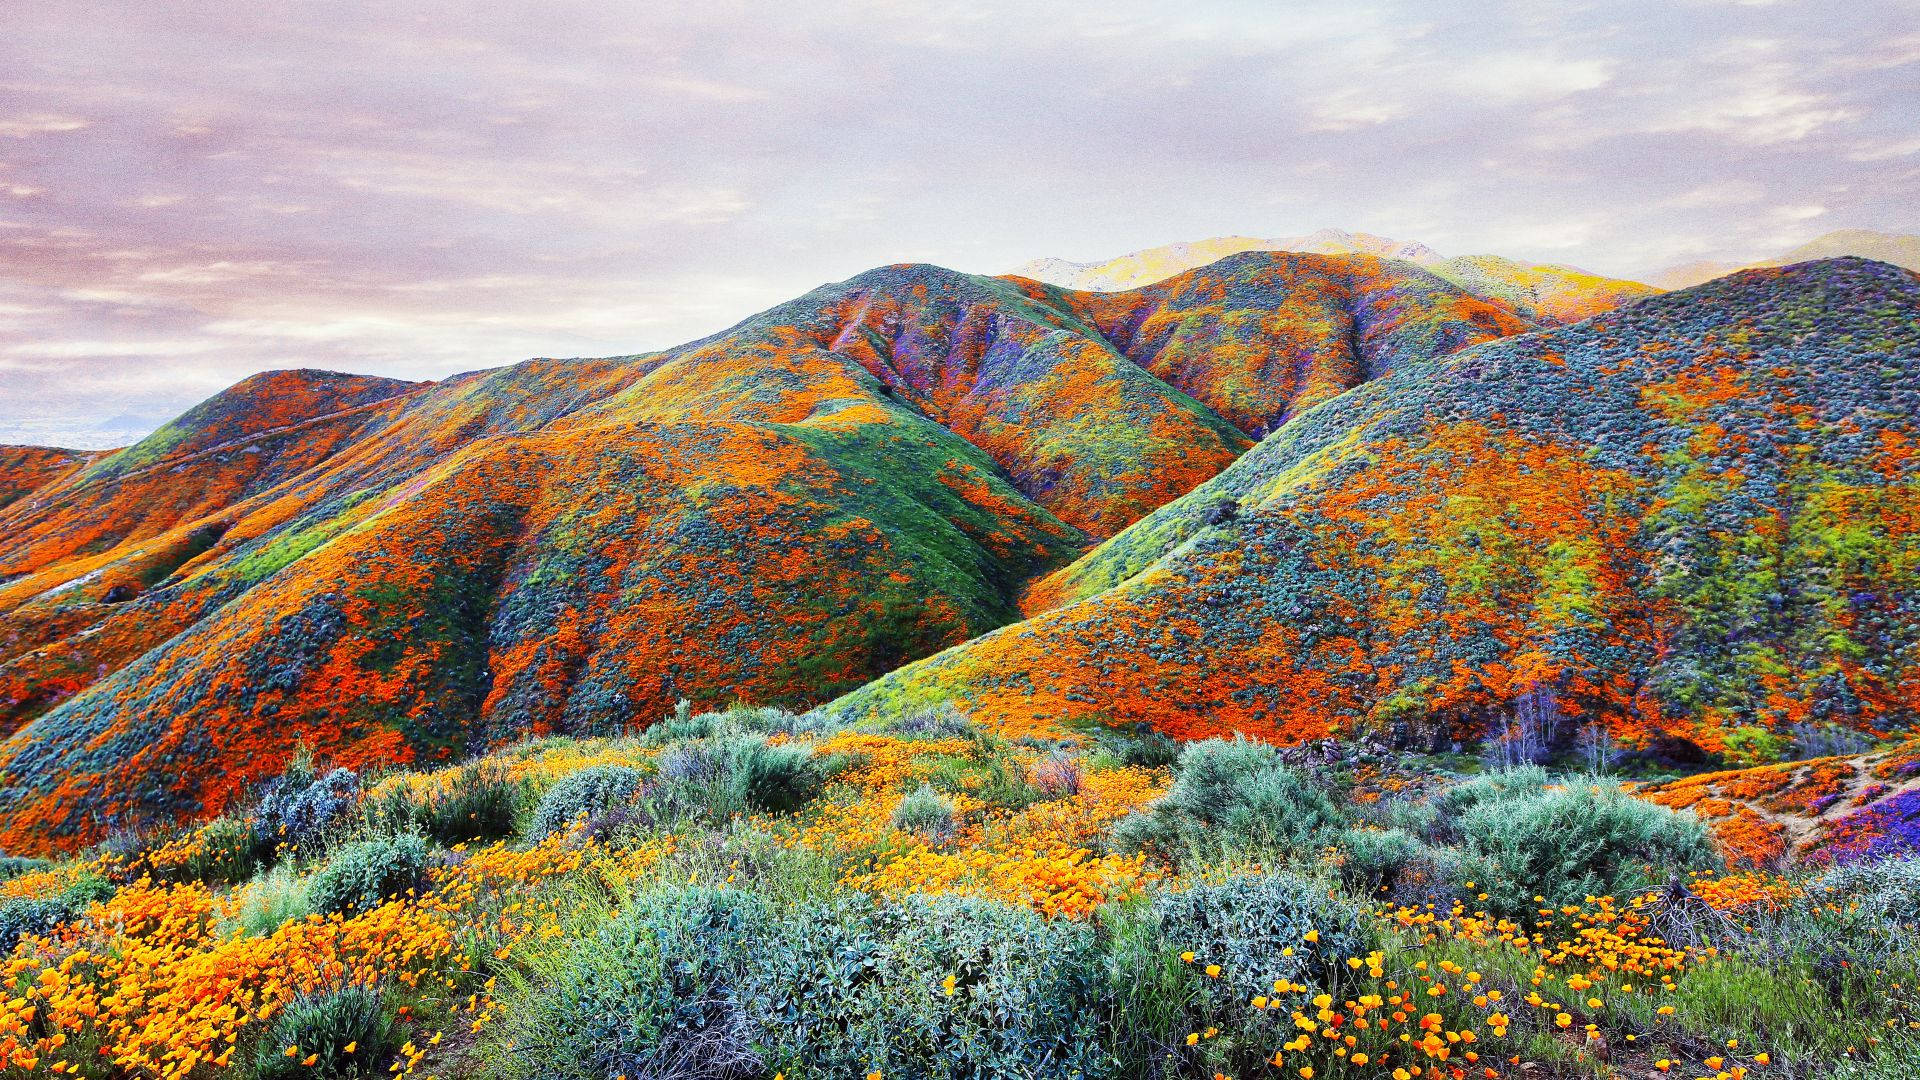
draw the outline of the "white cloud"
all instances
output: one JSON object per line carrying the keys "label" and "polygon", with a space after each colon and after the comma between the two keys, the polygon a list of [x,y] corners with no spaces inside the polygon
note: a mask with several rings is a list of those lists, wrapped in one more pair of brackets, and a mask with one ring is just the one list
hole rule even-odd
{"label": "white cloud", "polygon": [[1510,102],[1551,99],[1602,87],[1611,81],[1615,63],[1607,59],[1571,59],[1548,53],[1509,53],[1463,58],[1449,81],[1460,90]]}
{"label": "white cloud", "polygon": [[8,118],[0,118],[0,137],[29,138],[37,135],[70,132],[85,128],[90,125],[88,120],[57,114],[35,114]]}

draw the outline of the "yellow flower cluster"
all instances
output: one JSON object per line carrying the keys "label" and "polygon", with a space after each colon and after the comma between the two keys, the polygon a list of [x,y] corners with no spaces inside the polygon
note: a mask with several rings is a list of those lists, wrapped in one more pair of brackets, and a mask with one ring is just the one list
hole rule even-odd
{"label": "yellow flower cluster", "polygon": [[925,777],[936,760],[964,755],[972,748],[965,740],[911,740],[845,731],[821,743],[816,754],[855,753],[860,764],[841,777],[851,796],[827,800],[797,823],[770,823],[792,845],[835,855],[844,860],[843,885],[881,895],[913,893],[974,895],[1026,905],[1050,916],[1086,918],[1102,903],[1134,892],[1160,876],[1140,855],[1095,855],[1090,846],[1113,822],[1158,797],[1165,789],[1152,773],[1138,768],[1092,769],[1080,775],[1078,792],[1012,812],[993,808],[964,790],[949,796],[956,824],[948,836],[928,837],[893,827],[892,814],[907,790]]}
{"label": "yellow flower cluster", "polygon": [[[638,766],[650,762],[657,752],[628,739],[555,739],[522,743],[485,757],[486,768],[498,768],[506,779],[543,786],[580,769],[602,765]],[[448,794],[468,766],[454,765],[431,771],[394,773],[380,780],[368,791],[375,801],[405,790],[417,803]]]}
{"label": "yellow flower cluster", "polygon": [[391,980],[411,986],[453,954],[455,920],[436,907],[400,899],[358,916],[311,917],[286,923],[266,937],[216,929],[232,911],[201,885],[157,886],[143,879],[91,910],[88,923],[60,937],[24,941],[5,965],[9,982],[26,989],[0,1006],[0,1058],[15,1068],[33,1069],[45,1060],[51,1073],[74,1071],[90,1063],[70,1056],[72,1049],[89,1046],[120,1075],[185,1077],[202,1065],[226,1066],[246,1025],[267,1020],[298,995],[326,988]]}

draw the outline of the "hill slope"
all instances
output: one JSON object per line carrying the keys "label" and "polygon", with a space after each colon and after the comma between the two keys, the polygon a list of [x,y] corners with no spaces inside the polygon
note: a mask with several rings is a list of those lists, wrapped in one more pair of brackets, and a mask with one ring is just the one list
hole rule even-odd
{"label": "hill slope", "polygon": [[1624,738],[1685,737],[1715,749],[1732,728],[1830,721],[1886,730],[1913,725],[1920,675],[1920,464],[1914,456],[1920,391],[1920,279],[1885,264],[1840,260],[1740,275],[1557,330],[1499,340],[1374,380],[1300,415],[1207,484],[1149,516],[1034,589],[1045,613],[894,673],[842,701],[841,708],[864,711],[956,696],[980,718],[1016,731],[1142,721],[1186,738],[1234,731],[1291,741],[1366,722],[1445,739],[1521,721],[1566,732],[1583,719],[1600,718]]}
{"label": "hill slope", "polygon": [[902,664],[1015,620],[1022,585],[1220,472],[1268,426],[1341,387],[1527,326],[1421,271],[1362,257],[1251,256],[1129,301],[909,265],[885,268],[813,292],[713,337],[662,353],[592,360],[540,360],[423,385],[302,371],[259,376],[201,405],[141,444],[86,464],[61,454],[19,455],[7,474],[24,494],[0,511],[0,530],[20,539],[0,553],[0,805],[8,850],[74,846],[115,827],[222,808],[254,777],[275,773],[303,742],[343,763],[444,759],[524,733],[601,731],[653,721],[683,696],[697,703],[823,701]]}
{"label": "hill slope", "polygon": [[1795,861],[1817,864],[1847,863],[1897,858],[1920,852],[1920,743],[1910,742],[1891,750],[1784,763],[1693,776],[1639,788],[1636,795],[1672,808],[1690,809],[1709,823],[1732,863],[1774,869]]}

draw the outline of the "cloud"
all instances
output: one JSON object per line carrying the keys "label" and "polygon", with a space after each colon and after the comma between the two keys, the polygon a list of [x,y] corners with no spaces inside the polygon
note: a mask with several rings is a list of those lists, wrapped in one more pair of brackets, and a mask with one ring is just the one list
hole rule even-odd
{"label": "cloud", "polygon": [[76,131],[88,127],[88,120],[54,114],[35,114],[10,118],[0,117],[0,137],[23,139],[39,135]]}
{"label": "cloud", "polygon": [[1550,53],[1511,53],[1477,57],[1459,65],[1453,81],[1459,88],[1509,101],[1535,101],[1551,99],[1604,86],[1611,80],[1615,64],[1607,59],[1571,59]]}
{"label": "cloud", "polygon": [[1920,128],[1911,108],[1911,72],[1920,50],[1903,0],[1860,0],[1843,21],[1805,5],[1373,0],[1079,4],[1058,0],[827,0],[801,5],[752,0],[666,5],[527,0],[421,9],[380,1],[127,4],[99,0],[12,0],[0,56],[0,440],[94,431],[101,417],[160,416],[262,367],[310,365],[424,378],[536,356],[623,353],[670,346],[872,265],[913,259],[995,273],[1040,255],[1095,259],[1163,242],[1226,234],[1295,235],[1334,225],[1427,242],[1449,253],[1493,251],[1632,275],[1679,257],[1750,260],[1830,227],[1908,227]]}

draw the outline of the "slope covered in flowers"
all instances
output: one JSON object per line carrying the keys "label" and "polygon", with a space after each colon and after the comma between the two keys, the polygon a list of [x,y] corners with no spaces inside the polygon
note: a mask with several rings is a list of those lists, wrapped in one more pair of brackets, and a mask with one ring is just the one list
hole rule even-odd
{"label": "slope covered in flowers", "polygon": [[62,475],[83,465],[88,455],[80,452],[30,446],[0,446],[0,509],[37,489],[50,485]]}
{"label": "slope covered in flowers", "polygon": [[1265,252],[1234,255],[1197,271],[1130,292],[1066,294],[1061,297],[1134,360],[1160,378],[1194,396],[1253,438],[1263,437],[1299,413],[1349,389],[1415,362],[1533,328],[1502,308],[1472,298],[1438,278],[1401,264],[1369,256],[1330,257]]}
{"label": "slope covered in flowers", "polygon": [[1891,750],[1708,773],[1646,786],[1636,794],[1663,806],[1690,810],[1709,822],[1730,860],[1750,866],[1775,869],[1796,860],[1817,864],[1850,863],[1909,856],[1920,851],[1920,741]]}
{"label": "slope covered in flowers", "polygon": [[9,451],[0,558],[0,848],[70,847],[126,825],[217,810],[307,742],[343,763],[450,759],[522,733],[607,731],[647,725],[685,698],[695,703],[819,701],[1016,619],[1023,585],[1225,469],[1276,419],[1356,380],[1525,328],[1427,275],[1371,259],[1240,259],[1114,307],[1027,283],[895,265],[824,287],[713,337],[653,355],[530,362],[426,385],[302,370],[257,376],[204,403],[134,447],[88,461],[62,452]]}
{"label": "slope covered in flowers", "polygon": [[1717,752],[1733,734],[1831,722],[1884,732],[1911,728],[1920,673],[1920,466],[1913,454],[1920,411],[1920,280],[1907,271],[1857,259],[1746,273],[1564,328],[1495,341],[1361,385],[1288,423],[1215,479],[1157,511],[1032,590],[1033,618],[887,676],[841,703],[855,713],[958,697],[980,718],[1014,732],[1143,721],[1183,738],[1238,731],[1288,742],[1365,724],[1440,743],[1518,724],[1561,732],[1594,720],[1633,745],[1681,738]]}

